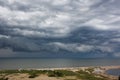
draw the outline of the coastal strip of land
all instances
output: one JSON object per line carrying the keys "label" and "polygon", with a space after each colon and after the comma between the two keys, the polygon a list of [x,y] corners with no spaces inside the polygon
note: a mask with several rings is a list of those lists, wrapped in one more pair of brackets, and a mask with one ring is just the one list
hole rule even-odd
{"label": "coastal strip of land", "polygon": [[116,66],[100,66],[92,67],[94,66],[84,67],[78,67],[62,68],[47,68],[33,69],[35,68],[29,69],[22,69],[22,68],[15,70],[0,70],[0,80],[87,80],[85,79],[90,80],[118,80],[118,77],[120,76],[115,76],[107,74],[106,73],[107,70],[112,69],[120,69],[120,65]]}

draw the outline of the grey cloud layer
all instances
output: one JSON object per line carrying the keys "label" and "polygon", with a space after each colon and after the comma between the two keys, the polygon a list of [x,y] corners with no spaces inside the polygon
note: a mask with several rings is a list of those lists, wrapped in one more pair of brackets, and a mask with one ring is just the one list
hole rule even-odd
{"label": "grey cloud layer", "polygon": [[[49,36],[50,37],[54,37],[61,36],[59,37],[65,36],[72,30],[82,26],[84,25],[88,25],[96,28],[103,29],[111,29],[120,28],[118,27],[119,23],[118,22],[120,19],[119,15],[115,15],[113,12],[119,13],[119,10],[113,3],[117,2],[117,0],[105,0],[107,1],[101,0],[60,0],[62,1],[56,0],[27,0],[23,1],[17,0],[1,0],[0,3],[1,3],[0,10],[1,10],[0,13],[1,17],[0,18],[1,22],[3,22],[7,25],[14,31],[16,31],[16,34],[27,36],[33,35],[33,36],[37,35],[39,37]],[[106,23],[106,20],[110,20],[108,21]],[[116,24],[114,23],[118,23],[118,25]],[[20,28],[25,28],[23,29]],[[32,30],[29,30],[30,29]]]}
{"label": "grey cloud layer", "polygon": [[[41,52],[49,53],[47,52],[56,53],[64,52],[79,53],[85,53],[89,52],[96,53],[94,52],[109,53],[119,53],[119,45],[120,31],[119,33],[120,27],[120,22],[119,24],[120,19],[119,0],[22,0],[24,1],[18,0],[0,0],[0,48],[10,48],[14,51],[31,52]],[[52,48],[50,47],[53,46]]]}

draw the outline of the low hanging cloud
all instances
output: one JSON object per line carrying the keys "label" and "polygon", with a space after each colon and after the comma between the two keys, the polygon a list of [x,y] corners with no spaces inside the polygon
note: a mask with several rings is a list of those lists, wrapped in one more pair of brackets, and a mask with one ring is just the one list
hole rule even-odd
{"label": "low hanging cloud", "polygon": [[118,58],[120,57],[120,53],[114,53],[114,56]]}
{"label": "low hanging cloud", "polygon": [[[88,26],[99,29],[119,29],[119,26],[116,24],[120,19],[119,15],[114,14],[116,13],[111,13],[114,12],[119,13],[119,11],[114,4],[118,2],[117,0],[105,0],[107,1],[101,0],[91,0],[93,1],[87,0],[74,0],[76,1],[68,0],[64,0],[60,1],[56,0],[34,0],[36,1],[28,0],[23,1],[15,0],[7,0],[3,1],[0,1],[1,4],[0,9],[1,10],[0,13],[1,17],[0,18],[1,22],[5,22],[0,24],[2,24],[8,25],[6,26],[17,34],[25,36],[36,35],[40,36],[41,37],[47,37],[45,36],[51,37],[55,37],[60,36],[58,37],[66,36],[74,29],[76,29],[85,25]],[[112,10],[108,8],[113,8],[112,11],[112,12],[108,12]]]}
{"label": "low hanging cloud", "polygon": [[120,22],[120,14],[119,5],[120,1],[118,0],[59,0],[27,0],[22,1],[18,0],[0,0],[0,48],[7,48],[11,49],[15,52],[32,52],[43,53],[41,52],[50,53],[48,52],[55,53],[53,52],[59,53],[63,51],[67,53],[85,53],[89,52],[94,53],[92,52],[110,53],[111,55],[115,53],[119,53],[120,44],[119,43],[120,25],[119,20]]}
{"label": "low hanging cloud", "polygon": [[7,48],[3,48],[1,49],[0,50],[0,57],[14,57],[15,53],[15,51],[14,53],[11,49]]}

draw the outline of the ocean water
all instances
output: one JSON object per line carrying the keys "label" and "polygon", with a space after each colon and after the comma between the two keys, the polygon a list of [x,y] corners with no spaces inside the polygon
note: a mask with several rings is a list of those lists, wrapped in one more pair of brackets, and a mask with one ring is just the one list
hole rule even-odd
{"label": "ocean water", "polygon": [[120,69],[109,69],[111,70],[107,70],[106,73],[110,75],[119,76],[120,76]]}
{"label": "ocean water", "polygon": [[0,58],[0,69],[17,69],[21,68],[25,69],[34,68],[57,68],[72,67],[81,67],[85,66],[83,67],[88,66],[105,66],[116,65],[120,65],[120,59],[80,59],[76,58],[78,59],[72,58],[66,59],[58,58],[60,59],[54,58]]}

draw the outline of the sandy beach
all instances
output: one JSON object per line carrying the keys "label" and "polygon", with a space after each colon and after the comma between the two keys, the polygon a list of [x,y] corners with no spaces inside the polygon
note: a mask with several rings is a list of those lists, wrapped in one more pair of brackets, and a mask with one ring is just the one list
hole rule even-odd
{"label": "sandy beach", "polygon": [[[118,76],[115,76],[106,74],[106,70],[113,69],[120,69],[120,66],[98,66],[94,67],[90,66],[91,67],[78,67],[64,68],[47,68],[33,69],[26,69],[29,71],[33,70],[42,71],[46,70],[51,71],[58,71],[56,70],[63,71],[64,70],[74,72],[75,73],[80,71],[81,70],[89,74],[90,76],[90,74],[95,75],[96,79],[97,77],[100,78],[98,77],[104,78],[99,80],[107,80],[107,79],[112,80],[118,80]],[[44,74],[38,74],[37,77],[33,78],[29,78],[29,74],[27,73],[18,73],[20,72],[16,73],[8,74],[3,73],[5,74],[0,74],[0,78],[4,78],[5,79],[0,79],[1,80],[85,80],[81,78],[81,79],[76,77],[75,75],[71,76],[66,76],[62,77],[56,76],[58,77],[55,76],[51,77],[47,75],[48,72]],[[22,71],[22,69],[18,69],[18,71]],[[90,71],[91,69],[92,71],[93,72]],[[89,80],[89,78],[87,79]],[[106,79],[104,79],[105,77]],[[92,80],[91,78],[90,80]]]}

